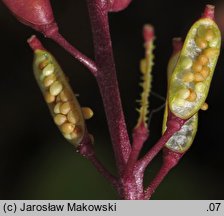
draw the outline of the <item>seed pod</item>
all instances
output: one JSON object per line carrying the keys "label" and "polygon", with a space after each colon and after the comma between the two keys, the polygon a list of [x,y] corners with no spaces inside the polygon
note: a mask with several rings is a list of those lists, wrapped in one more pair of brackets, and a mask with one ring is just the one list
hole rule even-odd
{"label": "seed pod", "polygon": [[[192,144],[195,137],[197,131],[198,119],[198,115],[197,113],[193,116],[187,121],[185,123],[180,130],[173,135],[168,141],[165,146],[172,151],[180,153],[184,153],[185,152],[189,149]],[[168,74],[168,89],[169,87],[170,79],[173,71],[177,63],[178,59],[180,55],[180,51],[179,51],[172,56],[169,61],[167,70]],[[167,127],[166,126],[168,115],[168,102],[166,102],[165,112],[164,113],[163,124],[162,133],[164,133]],[[186,89],[181,89],[178,93],[185,97],[184,98],[188,97],[191,95],[191,91]],[[181,104],[180,102],[184,103],[186,101],[183,99],[179,98],[179,104]]]}
{"label": "seed pod", "polygon": [[[221,41],[220,32],[217,25],[212,19],[208,18],[200,18],[191,28],[187,36],[180,54],[180,56],[176,65],[170,81],[169,90],[169,107],[172,113],[179,117],[183,119],[188,119],[198,112],[198,111],[204,103],[208,94],[209,89],[213,74],[217,61],[219,54]],[[189,98],[181,98],[179,92],[187,90],[185,89],[190,89],[192,93]],[[194,79],[185,79],[187,78],[180,79],[186,74],[186,70],[189,70],[194,73]],[[200,86],[204,86],[202,91],[198,91],[197,83],[200,82]],[[202,41],[203,42],[208,42],[203,44],[198,43]],[[180,104],[180,99],[182,100]]]}
{"label": "seed pod", "polygon": [[[76,147],[78,147],[82,140],[86,129],[85,125],[85,121],[82,112],[81,108],[62,70],[52,55],[48,52],[40,49],[36,49],[34,53],[34,63],[33,65],[35,77],[42,92],[45,96],[49,108],[53,118],[56,124],[64,137]],[[39,66],[44,62],[49,62],[43,67]],[[72,116],[74,121],[70,121]],[[69,102],[65,102],[65,97],[66,99]],[[69,116],[67,115],[69,112]]]}
{"label": "seed pod", "polygon": [[[189,149],[193,142],[197,131],[198,123],[198,113],[197,113],[193,116],[187,121],[185,123],[180,130],[173,135],[168,141],[165,146],[169,149],[176,152],[180,153],[184,153],[185,152]],[[163,133],[165,132],[166,128],[166,122],[165,120],[163,127]]]}

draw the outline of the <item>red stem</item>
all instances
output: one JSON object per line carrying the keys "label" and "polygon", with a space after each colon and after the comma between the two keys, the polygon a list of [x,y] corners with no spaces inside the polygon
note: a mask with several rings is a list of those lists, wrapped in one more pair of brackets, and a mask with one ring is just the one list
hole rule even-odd
{"label": "red stem", "polygon": [[173,52],[171,57],[172,59],[172,55],[173,56],[181,50],[183,46],[182,38],[180,37],[177,37],[173,38],[172,42]]}
{"label": "red stem", "polygon": [[91,71],[94,76],[97,76],[97,68],[94,62],[86,56],[84,55],[75,48],[59,33],[52,35],[51,38],[53,40],[57,43],[73,56],[73,57],[77,59],[87,68]]}
{"label": "red stem", "polygon": [[90,160],[99,173],[107,179],[114,187],[116,189],[119,191],[120,190],[119,187],[118,180],[110,173],[108,171],[103,165],[96,157],[94,153],[93,155],[92,155],[86,158],[89,160]]}
{"label": "red stem", "polygon": [[140,168],[143,173],[145,169],[153,159],[165,145],[169,139],[173,136],[173,134],[180,130],[183,125],[186,121],[175,116],[170,112],[169,113],[167,124],[167,128],[165,132],[159,140],[149,151],[138,163],[138,166],[142,168]]}
{"label": "red stem", "polygon": [[59,33],[57,24],[56,23],[52,23],[52,24],[39,27],[37,30],[41,31],[45,36],[53,40],[59,45],[63,48],[69,53],[76,59],[82,63],[85,67],[91,71],[94,76],[97,76],[97,68],[95,62],[93,61],[78,50],[73,46]]}
{"label": "red stem", "polygon": [[42,50],[46,50],[45,49],[41,43],[37,38],[35,35],[32,35],[27,41],[29,45],[32,49],[34,51],[38,49]]}
{"label": "red stem", "polygon": [[140,152],[145,141],[148,139],[149,133],[148,129],[146,128],[144,123],[142,123],[136,128],[134,128],[132,136],[133,136],[133,141],[131,155],[130,153],[129,159],[126,166],[124,176],[127,178],[131,176],[132,176],[134,167],[137,160]]}
{"label": "red stem", "polygon": [[183,155],[172,151],[166,148],[164,150],[163,159],[163,163],[159,171],[156,176],[152,181],[148,187],[145,191],[144,198],[146,199],[150,199],[152,195],[155,191],[157,188],[161,183],[172,168],[177,165],[179,161]]}
{"label": "red stem", "polygon": [[[140,122],[138,122],[136,127],[133,130],[132,136],[133,138],[132,149],[125,171],[124,176],[129,177],[127,176],[132,176],[133,172],[133,169],[138,158],[140,152],[145,141],[148,139],[149,135],[149,131],[145,122],[141,119],[140,118]],[[149,46],[155,36],[154,35],[154,30],[152,26],[147,24],[143,26],[143,34],[144,42],[146,46]],[[146,48],[145,52],[145,56],[148,57],[150,54]]]}
{"label": "red stem", "polygon": [[208,5],[210,4],[206,5],[204,12],[202,16],[202,18],[209,18],[213,20],[214,20],[214,14],[215,6],[213,5]]}
{"label": "red stem", "polygon": [[96,64],[98,69],[97,81],[103,101],[107,119],[107,121],[114,149],[117,166],[120,174],[122,172],[128,159],[131,149],[122,107],[121,102],[116,73],[114,62],[113,55],[111,40],[110,36],[107,11],[103,10],[100,6],[101,4],[101,0],[87,0],[89,12],[92,28],[94,44]]}

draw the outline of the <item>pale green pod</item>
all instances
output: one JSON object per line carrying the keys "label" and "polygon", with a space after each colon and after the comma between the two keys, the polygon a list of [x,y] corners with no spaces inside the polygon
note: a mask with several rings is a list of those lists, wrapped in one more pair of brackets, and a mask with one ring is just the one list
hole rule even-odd
{"label": "pale green pod", "polygon": [[[169,82],[172,75],[174,69],[177,63],[178,59],[180,55],[180,52],[177,52],[177,53],[173,55],[170,59],[168,63],[167,72],[167,87],[169,90]],[[162,133],[164,133],[166,129],[166,124],[168,116],[168,102],[166,99],[166,103],[164,113],[163,122],[162,129]],[[167,97],[168,99],[168,96]]]}
{"label": "pale green pod", "polygon": [[[198,111],[204,103],[207,97],[211,82],[214,71],[218,58],[220,50],[221,40],[220,32],[216,23],[212,20],[208,18],[202,18],[193,25],[188,33],[173,73],[170,82],[168,96],[169,94],[169,107],[172,113],[177,116],[183,119],[188,119],[198,112]],[[182,89],[186,90],[190,90],[191,94],[188,98],[181,98],[179,93]],[[193,79],[188,82],[184,81],[183,76],[189,72],[194,75],[194,79]],[[200,89],[197,84],[200,82]]]}
{"label": "pale green pod", "polygon": [[[197,131],[198,123],[198,113],[197,113],[191,117],[182,127],[179,131],[174,134],[168,141],[165,146],[169,149],[176,152],[180,153],[184,153],[185,152],[189,149],[193,142]],[[168,85],[168,89],[170,84],[171,83],[169,83],[174,69],[176,65],[180,55],[180,52],[178,52],[170,58],[168,65],[167,71]],[[167,127],[166,126],[168,115],[168,103],[166,100],[166,105],[165,109],[164,114],[162,129],[162,133],[164,133]]]}
{"label": "pale green pod", "polygon": [[49,108],[54,121],[65,138],[76,147],[78,147],[82,140],[86,129],[85,122],[79,103],[76,98],[62,70],[57,62],[53,56],[49,52],[42,50],[37,49],[34,53],[34,61],[33,66],[35,77],[40,88],[44,96]]}
{"label": "pale green pod", "polygon": [[[197,113],[188,120],[185,123],[178,132],[175,133],[168,141],[165,146],[171,150],[179,153],[183,153],[185,152],[189,149],[193,142],[197,131],[198,125],[198,113]],[[163,133],[165,132],[166,128],[166,120],[164,120],[163,129]],[[164,113],[164,118],[168,119],[167,118]]]}

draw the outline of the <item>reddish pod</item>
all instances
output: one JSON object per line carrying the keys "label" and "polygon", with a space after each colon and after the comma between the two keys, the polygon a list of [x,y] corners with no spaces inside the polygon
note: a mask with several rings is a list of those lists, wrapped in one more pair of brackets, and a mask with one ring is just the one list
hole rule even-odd
{"label": "reddish pod", "polygon": [[128,7],[132,0],[110,0],[110,7],[109,11],[112,12],[117,12],[123,10]]}
{"label": "reddish pod", "polygon": [[49,0],[34,0],[36,1],[30,0],[3,0],[3,2],[19,21],[26,25],[31,27],[36,30],[42,33],[47,37],[50,38],[56,42],[66,50],[74,57],[77,59],[85,66],[95,75],[97,70],[95,63],[90,59],[84,55],[75,48],[67,41],[64,38],[59,32],[57,24],[54,17],[51,5]]}
{"label": "reddish pod", "polygon": [[51,5],[49,0],[34,0],[36,1],[30,0],[3,0],[3,2],[16,17],[17,19],[26,25],[30,26],[36,30],[43,32],[46,32],[51,26],[55,26],[56,25]]}

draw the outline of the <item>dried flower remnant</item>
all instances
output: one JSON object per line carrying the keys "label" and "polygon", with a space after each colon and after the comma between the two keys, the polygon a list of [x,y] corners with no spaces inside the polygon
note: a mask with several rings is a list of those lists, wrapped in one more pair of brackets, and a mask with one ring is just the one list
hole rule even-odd
{"label": "dried flower remnant", "polygon": [[144,124],[147,129],[147,124],[149,109],[149,100],[148,100],[150,93],[151,89],[152,75],[151,75],[153,64],[154,57],[153,53],[154,47],[154,39],[155,39],[153,26],[149,25],[145,25],[143,29],[143,35],[145,43],[144,45],[145,47],[145,58],[141,60],[140,65],[140,70],[142,74],[142,81],[140,85],[143,89],[142,94],[141,92],[140,107],[138,110],[139,112],[139,118],[136,127],[137,128],[142,124]]}

